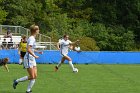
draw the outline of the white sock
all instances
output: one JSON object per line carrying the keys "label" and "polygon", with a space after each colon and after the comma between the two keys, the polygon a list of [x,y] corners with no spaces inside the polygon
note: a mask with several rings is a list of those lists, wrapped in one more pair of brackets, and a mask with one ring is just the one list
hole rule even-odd
{"label": "white sock", "polygon": [[19,61],[19,63],[20,65],[23,61],[24,60],[20,58]]}
{"label": "white sock", "polygon": [[73,67],[72,61],[69,61],[69,64],[72,69],[73,71],[74,69],[74,65]]}
{"label": "white sock", "polygon": [[31,91],[31,89],[33,86],[35,82],[35,79],[34,79],[30,80],[30,81],[27,88],[27,92]]}
{"label": "white sock", "polygon": [[59,68],[61,65],[61,63],[62,65],[61,60],[57,66]]}
{"label": "white sock", "polygon": [[16,80],[18,82],[22,82],[28,80],[28,76],[25,76]]}

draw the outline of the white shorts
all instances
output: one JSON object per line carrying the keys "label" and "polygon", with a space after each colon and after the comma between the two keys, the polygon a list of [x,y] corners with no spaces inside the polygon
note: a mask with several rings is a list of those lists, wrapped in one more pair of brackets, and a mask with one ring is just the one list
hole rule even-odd
{"label": "white shorts", "polygon": [[24,57],[24,68],[34,68],[32,67],[36,66],[36,62],[35,58],[32,58],[28,57],[30,58]]}
{"label": "white shorts", "polygon": [[62,57],[67,56],[69,56],[65,53],[61,53],[61,55]]}

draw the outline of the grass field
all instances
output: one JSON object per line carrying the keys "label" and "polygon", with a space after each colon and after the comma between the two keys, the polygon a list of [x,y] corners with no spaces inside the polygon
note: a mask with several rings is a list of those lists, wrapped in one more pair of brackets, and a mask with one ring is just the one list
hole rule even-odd
{"label": "grass field", "polygon": [[[54,72],[54,66],[56,65],[44,64],[38,64],[38,77],[34,86],[32,90],[33,90],[33,93],[140,93],[140,65],[99,65],[95,64],[91,65],[75,65],[79,70],[79,72],[77,73],[72,73],[71,70],[67,64],[63,65],[62,65],[61,69],[57,72]],[[28,83],[28,81],[19,83],[16,90],[15,91],[12,87],[13,79],[19,78],[23,76],[27,75],[27,73],[25,69],[20,65],[14,64],[8,64],[10,71],[9,73],[5,71],[6,70],[2,68],[4,67],[0,67],[0,93],[25,93]]]}

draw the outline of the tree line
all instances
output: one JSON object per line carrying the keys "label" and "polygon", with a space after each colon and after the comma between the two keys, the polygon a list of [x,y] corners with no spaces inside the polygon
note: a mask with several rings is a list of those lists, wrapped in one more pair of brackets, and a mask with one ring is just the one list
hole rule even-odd
{"label": "tree line", "polygon": [[136,51],[140,50],[140,0],[0,0],[0,24],[9,25],[19,25],[24,27],[28,27],[32,24],[34,24],[34,23],[39,25],[41,30],[41,33],[46,35],[52,37],[52,40],[56,42],[61,37],[65,34],[69,34],[72,41],[78,39],[80,39],[80,45],[82,50],[93,51]]}

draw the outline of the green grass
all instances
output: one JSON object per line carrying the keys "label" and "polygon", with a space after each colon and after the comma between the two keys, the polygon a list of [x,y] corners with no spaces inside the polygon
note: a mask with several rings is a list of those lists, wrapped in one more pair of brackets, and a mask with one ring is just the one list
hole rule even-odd
{"label": "green grass", "polygon": [[[77,73],[72,73],[70,68],[68,64],[62,65],[58,72],[54,72],[54,66],[56,65],[42,64],[38,64],[38,77],[34,86],[32,90],[33,90],[33,93],[140,93],[140,65],[99,65],[95,64],[91,65],[75,65],[79,70],[79,72]],[[27,71],[20,65],[14,64],[8,64],[10,71],[9,73],[5,71],[6,70],[2,68],[4,67],[0,67],[0,93],[25,93],[28,83],[28,81],[19,83],[16,90],[15,91],[12,87],[13,79],[19,78],[23,76],[27,75]]]}

